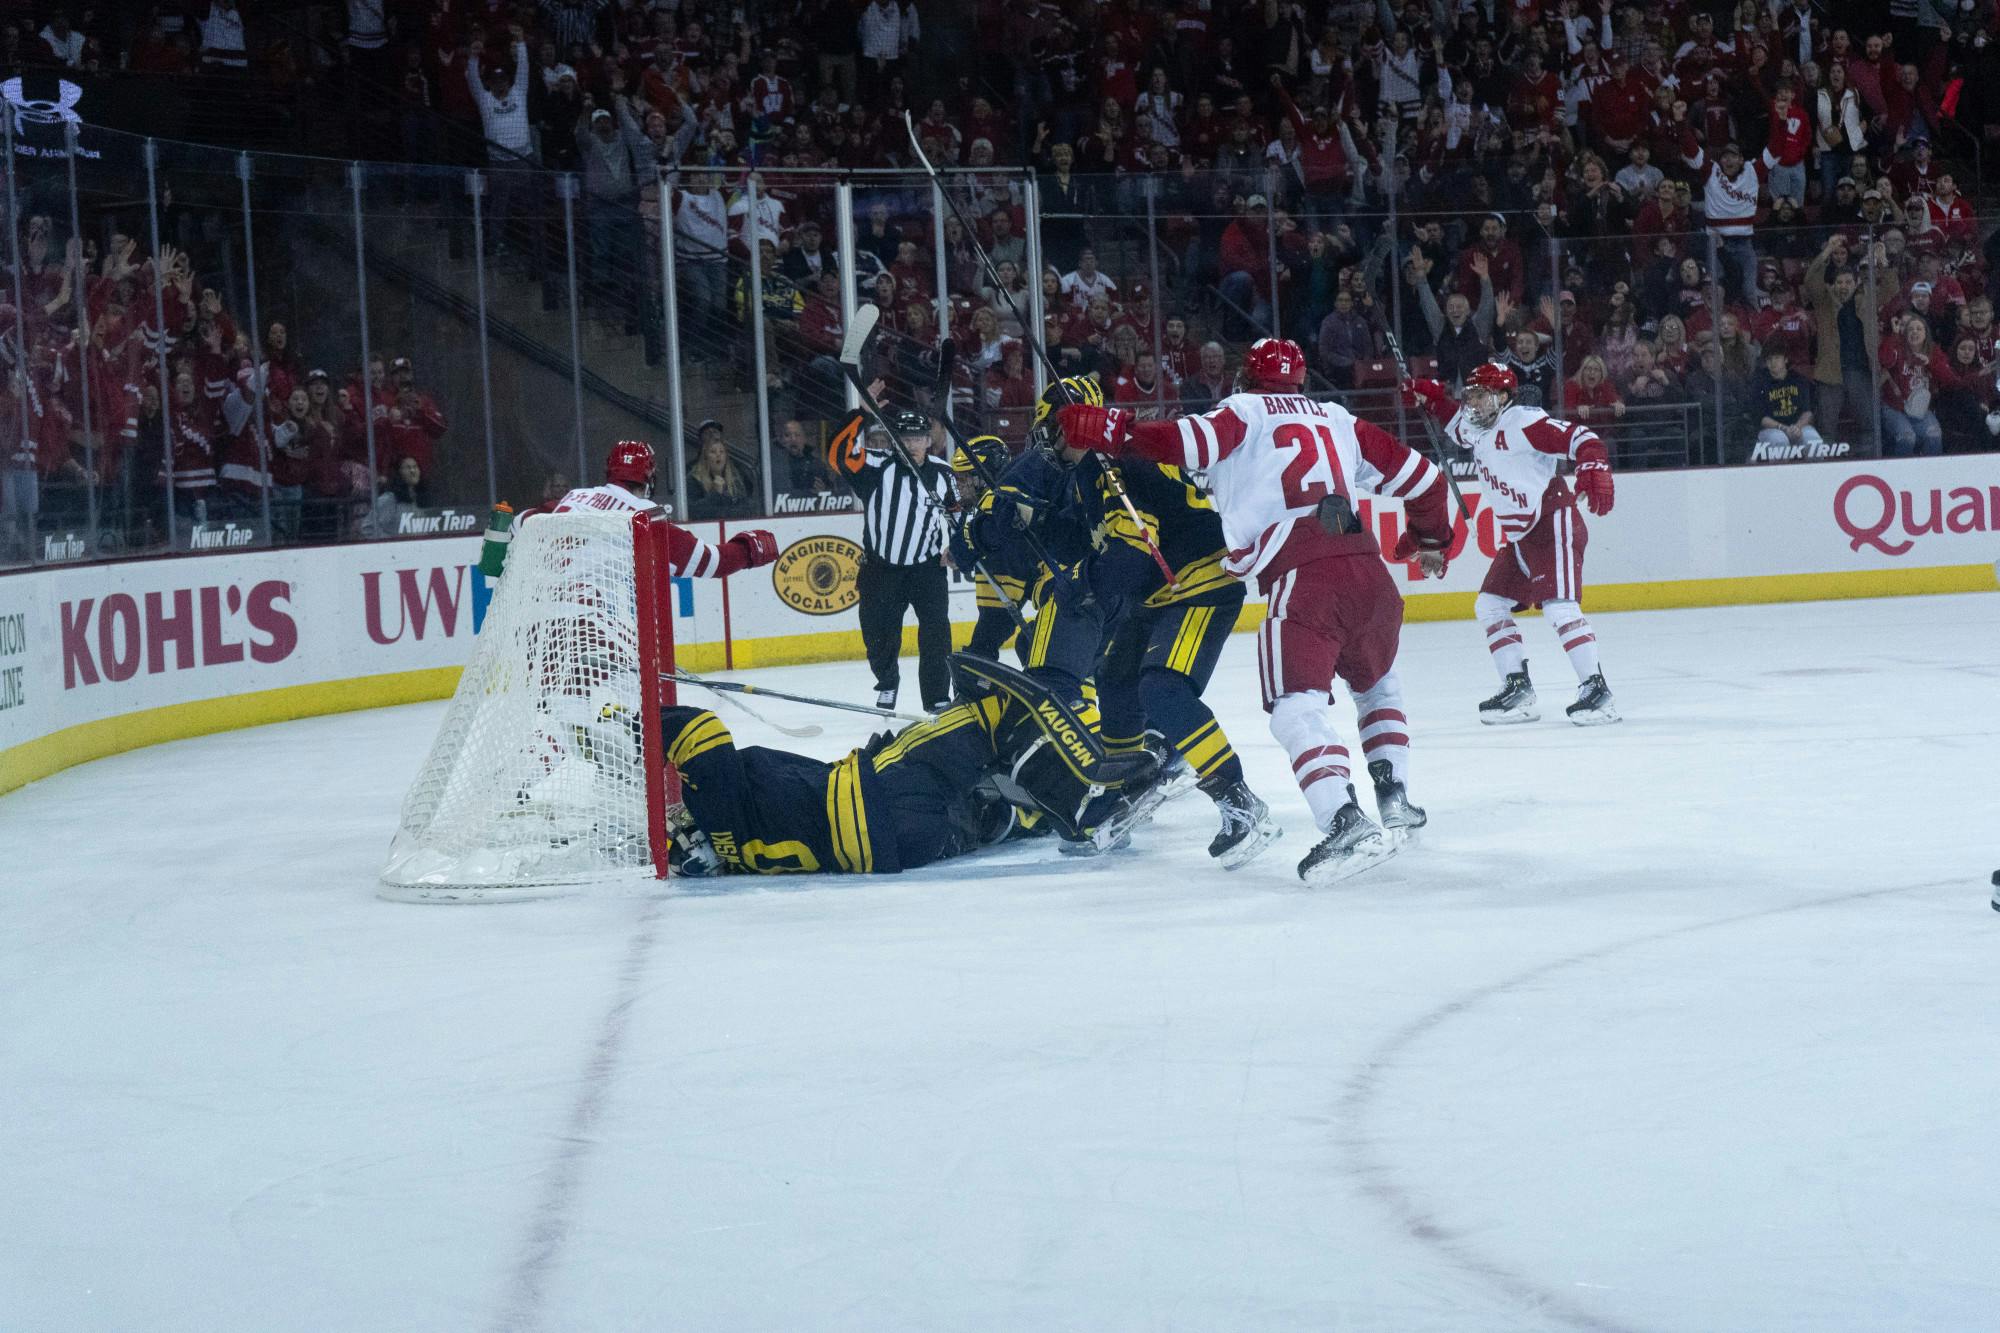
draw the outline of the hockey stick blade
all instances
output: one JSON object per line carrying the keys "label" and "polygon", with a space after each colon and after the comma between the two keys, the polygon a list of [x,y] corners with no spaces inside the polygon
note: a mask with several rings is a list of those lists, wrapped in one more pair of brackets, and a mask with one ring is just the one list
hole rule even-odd
{"label": "hockey stick blade", "polygon": [[944,399],[948,399],[953,389],[953,381],[957,358],[957,343],[948,336],[943,339],[938,349],[938,367],[936,383],[936,390]]}
{"label": "hockey stick blade", "polygon": [[824,729],[816,724],[793,726],[777,722],[753,708],[732,692],[716,692],[721,701],[740,711],[753,720],[786,736],[799,739],[808,739],[823,736]]}
{"label": "hockey stick blade", "polygon": [[843,364],[859,368],[866,345],[873,333],[881,315],[880,309],[872,303],[863,303],[857,306],[842,343],[839,359]]}

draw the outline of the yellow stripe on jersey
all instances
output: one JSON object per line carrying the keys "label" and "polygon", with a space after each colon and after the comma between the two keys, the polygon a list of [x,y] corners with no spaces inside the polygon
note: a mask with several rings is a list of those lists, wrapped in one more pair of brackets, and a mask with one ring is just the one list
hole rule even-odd
{"label": "yellow stripe on jersey", "polygon": [[1026,664],[1031,668],[1047,665],[1048,654],[1056,623],[1059,618],[1052,596],[1041,603],[1037,617],[1031,623],[1033,633]]}
{"label": "yellow stripe on jersey", "polygon": [[1154,608],[1176,604],[1223,590],[1237,580],[1223,570],[1221,562],[1225,552],[1219,550],[1186,565],[1176,571],[1174,585],[1161,587],[1146,599],[1145,606]]}
{"label": "yellow stripe on jersey", "polygon": [[[1025,580],[1005,575],[988,576],[983,574],[975,574],[976,594],[976,605],[982,609],[997,609],[1006,605],[999,593],[1003,593],[1018,606],[1022,601],[1026,592]],[[997,583],[998,591],[994,590]]]}
{"label": "yellow stripe on jersey", "polygon": [[1105,733],[1101,738],[1106,751],[1111,754],[1132,753],[1142,749],[1144,740],[1143,734],[1126,737],[1115,737]]}
{"label": "yellow stripe on jersey", "polygon": [[733,737],[726,726],[714,713],[704,711],[681,730],[668,750],[667,759],[677,768],[683,767],[694,759],[716,748],[733,743]]}
{"label": "yellow stripe on jersey", "polygon": [[980,710],[970,703],[952,706],[928,721],[914,724],[873,756],[874,770],[879,773],[907,757],[912,750],[968,725],[982,724]]}
{"label": "yellow stripe on jersey", "polygon": [[1178,744],[1177,748],[1198,776],[1207,777],[1233,756],[1233,749],[1216,721],[1211,719]]}
{"label": "yellow stripe on jersey", "polygon": [[1201,651],[1215,611],[1214,607],[1197,607],[1189,610],[1183,617],[1167,655],[1165,666],[1168,671],[1191,676]]}
{"label": "yellow stripe on jersey", "polygon": [[828,779],[827,802],[829,833],[836,860],[841,867],[851,873],[871,873],[873,869],[872,845],[869,836],[865,806],[861,793],[858,755],[852,753],[833,767]]}

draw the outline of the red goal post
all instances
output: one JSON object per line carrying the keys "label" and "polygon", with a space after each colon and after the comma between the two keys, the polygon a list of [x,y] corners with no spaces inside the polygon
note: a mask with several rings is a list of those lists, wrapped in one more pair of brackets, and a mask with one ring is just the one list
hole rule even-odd
{"label": "red goal post", "polygon": [[473,651],[423,764],[405,798],[379,892],[393,901],[492,902],[565,895],[592,886],[665,878],[668,870],[667,806],[678,798],[678,781],[665,766],[659,709],[674,702],[673,591],[663,511],[535,514],[520,524]]}

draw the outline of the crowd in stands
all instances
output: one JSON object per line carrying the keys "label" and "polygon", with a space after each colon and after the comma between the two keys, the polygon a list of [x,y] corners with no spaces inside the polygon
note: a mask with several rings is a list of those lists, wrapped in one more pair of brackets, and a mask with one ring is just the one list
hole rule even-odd
{"label": "crowd in stands", "polygon": [[[843,333],[832,180],[840,169],[914,167],[904,113],[930,161],[954,169],[940,257],[931,194],[919,177],[857,187],[856,289],[881,308],[889,378],[922,385],[941,333],[958,343],[957,407],[1018,444],[1032,415],[1034,356],[1023,340],[1034,285],[1046,315],[1037,333],[1062,371],[1097,375],[1112,401],[1155,413],[1199,409],[1227,392],[1243,344],[1278,331],[1309,349],[1317,388],[1388,400],[1388,335],[1450,382],[1486,358],[1509,363],[1530,396],[1608,429],[1680,410],[1689,462],[1811,457],[1824,442],[1893,455],[1996,447],[1995,252],[1968,196],[1979,149],[2000,139],[2000,20],[1994,0],[1222,0],[984,3],[949,8],[916,1],[355,0],[314,12],[343,61],[409,112],[408,155],[440,154],[434,120],[477,130],[495,181],[492,216],[505,223],[514,167],[576,172],[582,186],[584,280],[634,328],[650,315],[641,273],[662,218],[673,228],[684,343],[744,374],[753,249],[766,331],[772,412],[780,490],[836,486],[800,461],[841,391],[824,366]],[[145,432],[158,377],[133,370],[163,337],[214,460],[174,479],[225,504],[245,498],[244,419],[313,443],[269,454],[273,494],[352,498],[360,413],[377,415],[378,487],[425,486],[435,411],[392,360],[336,388],[269,329],[259,351],[173,254],[138,257],[128,237],[82,237],[83,328],[70,313],[76,280],[44,219],[16,219],[31,280],[7,411],[31,419],[39,475],[114,474]],[[247,70],[280,63],[230,0],[196,0],[111,29],[107,12],[47,9],[0,26],[10,61],[75,68]],[[753,452],[714,423],[690,434],[691,491],[754,498]],[[79,448],[79,349],[95,367],[92,449]],[[164,332],[143,300],[157,261],[174,296]],[[1035,181],[1043,268],[1031,267],[1024,167]]]}
{"label": "crowd in stands", "polygon": [[253,331],[196,267],[189,253],[164,244],[157,255],[144,255],[133,237],[113,230],[101,251],[94,235],[61,239],[54,218],[39,213],[23,219],[17,305],[12,280],[0,300],[0,358],[8,367],[0,405],[0,560],[26,557],[36,528],[83,528],[87,512],[128,546],[169,542],[167,492],[183,539],[195,523],[270,521],[279,539],[325,538],[378,521],[397,506],[429,507],[437,446],[449,427],[445,412],[421,387],[410,356],[376,353],[365,368],[337,361],[332,370],[294,342],[282,318]]}

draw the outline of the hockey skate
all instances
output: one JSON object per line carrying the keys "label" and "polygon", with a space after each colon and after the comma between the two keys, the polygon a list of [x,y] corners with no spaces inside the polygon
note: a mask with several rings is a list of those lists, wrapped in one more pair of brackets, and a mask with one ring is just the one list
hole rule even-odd
{"label": "hockey skate", "polygon": [[1615,708],[1612,694],[1602,674],[1596,672],[1581,683],[1576,701],[1566,708],[1566,714],[1572,723],[1582,726],[1601,725],[1619,722],[1621,718]]}
{"label": "hockey skate", "polygon": [[886,712],[895,708],[899,693],[899,688],[892,687],[878,690],[875,699],[875,707]]}
{"label": "hockey skate", "polygon": [[1499,693],[1479,704],[1479,716],[1481,723],[1489,725],[1505,725],[1535,722],[1540,716],[1536,697],[1525,663],[1523,668],[1507,676]]}
{"label": "hockey skate", "polygon": [[1238,869],[1252,861],[1282,835],[1282,827],[1269,817],[1268,808],[1242,781],[1215,789],[1203,788],[1215,801],[1221,819],[1221,827],[1209,847],[1209,854],[1227,870]]}
{"label": "hockey skate", "polygon": [[1390,762],[1384,758],[1368,762],[1368,771],[1374,786],[1381,827],[1388,833],[1410,836],[1427,824],[1427,813],[1423,808],[1415,806],[1409,801],[1405,784],[1395,778]]}
{"label": "hockey skate", "polygon": [[1402,835],[1390,836],[1362,813],[1350,784],[1348,802],[1336,812],[1326,837],[1303,858],[1298,867],[1299,878],[1309,887],[1322,888],[1360,873],[1394,855],[1403,845]]}

